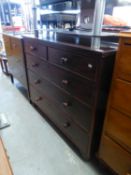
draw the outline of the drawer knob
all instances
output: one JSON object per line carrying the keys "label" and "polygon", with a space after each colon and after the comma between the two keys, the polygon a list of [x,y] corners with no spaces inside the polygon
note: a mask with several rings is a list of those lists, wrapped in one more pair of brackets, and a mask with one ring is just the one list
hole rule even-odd
{"label": "drawer knob", "polygon": [[37,80],[34,81],[34,82],[36,85],[41,83],[41,80],[39,79]]}
{"label": "drawer knob", "polygon": [[68,62],[68,58],[64,57],[61,58],[62,63],[67,63]]}
{"label": "drawer knob", "polygon": [[71,124],[69,122],[65,122],[63,125],[65,129],[66,128],[70,127]]}
{"label": "drawer knob", "polygon": [[92,69],[93,67],[93,65],[89,63],[88,66],[88,68]]}
{"label": "drawer knob", "polygon": [[63,106],[65,107],[69,107],[70,105],[70,103],[68,102],[63,102]]}
{"label": "drawer knob", "polygon": [[34,63],[33,62],[32,67],[38,67],[38,63]]}
{"label": "drawer knob", "polygon": [[40,96],[34,100],[37,102],[38,102],[42,100],[42,97]]}
{"label": "drawer knob", "polygon": [[36,50],[36,47],[32,46],[30,46],[30,50],[32,51]]}
{"label": "drawer knob", "polygon": [[69,84],[69,81],[67,80],[62,80],[62,84],[67,85]]}
{"label": "drawer knob", "polygon": [[13,48],[16,48],[16,44],[14,42],[13,44]]}

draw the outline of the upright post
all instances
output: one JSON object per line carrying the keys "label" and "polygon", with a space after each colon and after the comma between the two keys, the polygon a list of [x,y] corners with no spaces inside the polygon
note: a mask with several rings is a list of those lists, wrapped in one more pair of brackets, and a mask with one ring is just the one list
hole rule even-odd
{"label": "upright post", "polygon": [[94,37],[92,40],[92,47],[98,48],[99,46],[100,48],[100,38],[102,30],[102,27],[104,15],[106,0],[96,0],[95,7],[94,15],[93,28],[92,30],[93,36],[97,36],[99,37]]}

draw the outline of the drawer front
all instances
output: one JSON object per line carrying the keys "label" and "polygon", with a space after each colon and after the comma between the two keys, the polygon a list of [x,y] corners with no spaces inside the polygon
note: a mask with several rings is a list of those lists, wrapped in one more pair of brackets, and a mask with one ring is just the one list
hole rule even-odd
{"label": "drawer front", "polygon": [[28,41],[28,39],[24,39],[25,51],[25,52],[33,55],[39,57],[44,60],[47,60],[47,47],[42,44],[39,43],[38,40],[33,39],[29,39]]}
{"label": "drawer front", "polygon": [[125,80],[131,81],[131,65],[130,67],[131,63],[131,39],[123,39],[121,42],[121,46],[119,51],[118,54],[117,70],[117,76]]}
{"label": "drawer front", "polygon": [[73,54],[67,51],[67,52],[57,50],[57,49],[52,48],[48,48],[48,50],[49,62],[62,66],[62,67],[70,69],[70,70],[81,74],[85,76],[90,79],[95,80],[97,75],[99,63],[98,64],[98,59],[93,58],[93,56],[91,57],[90,55],[86,57],[86,56],[73,55]]}
{"label": "drawer front", "polygon": [[131,154],[130,154],[123,149],[118,145],[112,141],[112,140],[105,136],[104,137],[102,141],[99,153],[100,158],[105,161],[106,164],[117,173],[120,175],[126,175],[130,174],[131,170]]}
{"label": "drawer front", "polygon": [[131,118],[113,109],[112,108],[109,112],[108,117],[106,122],[106,126],[105,129],[108,134],[121,144],[123,145],[123,143],[126,149],[127,147],[127,149],[131,154]]}
{"label": "drawer front", "polygon": [[26,60],[28,69],[32,70],[34,72],[38,75],[48,77],[49,73],[48,71],[49,71],[48,67],[48,63],[45,61],[43,61],[37,57],[33,56],[27,54],[26,56]]}
{"label": "drawer front", "polygon": [[11,46],[12,52],[11,57],[13,57],[17,59],[22,59],[23,57],[23,51],[22,44],[22,40],[17,38],[12,38],[11,36]]}
{"label": "drawer front", "polygon": [[61,107],[61,111],[62,110],[70,116],[79,126],[83,128],[87,131],[89,131],[91,126],[92,120],[92,114],[93,116],[91,109],[90,109],[86,106],[75,100],[68,94],[64,92],[58,88],[48,81],[39,77],[40,76],[35,75],[32,71],[28,70],[29,80],[29,82],[30,84],[41,92],[45,94],[53,101],[58,104],[59,107]]}
{"label": "drawer front", "polygon": [[8,58],[12,53],[11,44],[11,40],[9,36],[3,35],[3,37],[5,49],[7,56]]}
{"label": "drawer front", "polygon": [[131,83],[126,82],[121,80],[116,80],[114,83],[113,87],[114,87],[112,94],[111,105],[114,107],[127,114],[130,116],[131,116],[131,102],[130,104],[131,100]]}
{"label": "drawer front", "polygon": [[67,114],[62,112],[61,109],[61,107],[54,103],[48,98],[42,94],[40,93],[31,86],[30,87],[31,95],[31,99],[46,115],[60,128],[73,143],[75,143],[78,148],[83,152],[87,152],[88,138],[88,137],[87,133],[82,131],[68,116]]}
{"label": "drawer front", "polygon": [[49,67],[49,73],[48,78],[55,83],[55,84],[64,89],[68,92],[71,93],[72,96],[76,97],[80,100],[86,103],[91,106],[94,104],[95,98],[97,92],[96,85],[95,83],[86,79],[82,78],[62,69],[50,64],[49,63],[48,69]]}

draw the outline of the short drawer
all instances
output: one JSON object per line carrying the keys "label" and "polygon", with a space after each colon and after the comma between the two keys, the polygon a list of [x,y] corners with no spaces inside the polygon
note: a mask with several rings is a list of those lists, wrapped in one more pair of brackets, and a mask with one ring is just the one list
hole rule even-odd
{"label": "short drawer", "polygon": [[106,123],[106,128],[105,126],[106,133],[110,135],[113,138],[120,144],[124,145],[127,150],[131,153],[131,118],[121,113],[116,110],[112,109],[110,109]]}
{"label": "short drawer", "polygon": [[68,116],[67,114],[61,111],[61,107],[54,103],[48,98],[31,86],[30,85],[31,96],[31,100],[46,114],[49,118],[51,120],[63,131],[66,135],[83,153],[87,153],[88,145],[88,137],[87,133],[82,131]]}
{"label": "short drawer", "polygon": [[97,72],[98,72],[99,64],[98,59],[92,58],[94,57],[90,55],[88,56],[81,56],[73,54],[69,51],[70,52],[66,51],[67,52],[62,51],[52,48],[48,48],[48,50],[49,62],[63,67],[66,68],[70,69],[72,71],[76,72],[85,76],[90,79],[95,80],[96,80]]}
{"label": "short drawer", "polygon": [[131,115],[131,104],[130,106],[131,98],[131,83],[129,83],[125,81],[119,80],[120,79],[116,80],[115,81],[113,85],[114,89],[113,87],[113,90],[111,98],[111,105],[117,109],[129,115],[130,117]]}
{"label": "short drawer", "polygon": [[27,68],[31,70],[37,74],[38,75],[39,75],[43,76],[48,77],[49,73],[48,72],[49,68],[48,70],[48,63],[47,62],[40,59],[39,58],[39,57],[32,56],[28,54],[26,56]]}
{"label": "short drawer", "polygon": [[118,53],[117,69],[117,77],[119,77],[125,80],[131,81],[131,65],[130,67],[131,63],[131,39],[122,39],[120,49]]}
{"label": "short drawer", "polygon": [[118,174],[121,175],[127,175],[131,173],[131,154],[130,154],[123,149],[109,138],[105,136],[103,138],[99,152],[99,155],[100,159],[104,160],[105,163]]}
{"label": "short drawer", "polygon": [[42,44],[37,40],[33,39],[24,39],[24,42],[25,52],[33,55],[39,57],[44,60],[47,60],[47,47]]}
{"label": "short drawer", "polygon": [[93,114],[92,109],[91,109],[85,105],[82,104],[73,98],[67,93],[66,93],[48,81],[48,80],[40,78],[39,76],[35,75],[32,71],[28,70],[29,79],[29,83],[34,87],[40,91],[42,93],[46,95],[55,103],[57,103],[61,110],[68,114],[79,126],[83,128],[87,131],[88,131],[91,129],[92,121],[92,116]]}

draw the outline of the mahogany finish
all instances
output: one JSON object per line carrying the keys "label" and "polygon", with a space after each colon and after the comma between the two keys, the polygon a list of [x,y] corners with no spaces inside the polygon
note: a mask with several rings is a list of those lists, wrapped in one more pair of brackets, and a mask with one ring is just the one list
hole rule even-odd
{"label": "mahogany finish", "polygon": [[[83,156],[88,159],[95,153],[98,146],[104,114],[106,103],[112,72],[115,54],[115,50],[92,50],[88,47],[53,41],[36,39],[28,37],[24,37],[24,44],[26,55],[27,68],[31,101],[52,121],[56,124],[56,125],[76,146],[80,151]],[[33,47],[37,48],[32,51],[28,48]]]}
{"label": "mahogany finish", "polygon": [[118,52],[117,55],[115,66],[114,73],[111,90],[110,93],[106,115],[101,142],[99,152],[99,157],[113,170],[118,174],[121,175],[127,175],[131,174],[131,65],[130,67],[131,59],[131,35],[121,35]]}

